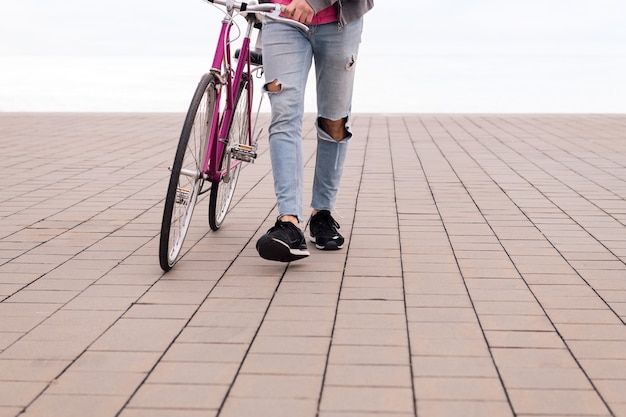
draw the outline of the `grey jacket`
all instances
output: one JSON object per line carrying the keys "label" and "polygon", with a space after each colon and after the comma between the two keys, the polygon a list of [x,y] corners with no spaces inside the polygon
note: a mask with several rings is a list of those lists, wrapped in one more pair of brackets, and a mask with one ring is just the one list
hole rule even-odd
{"label": "grey jacket", "polygon": [[344,25],[360,17],[373,8],[374,4],[374,0],[307,0],[316,13],[336,3],[338,5],[340,25]]}

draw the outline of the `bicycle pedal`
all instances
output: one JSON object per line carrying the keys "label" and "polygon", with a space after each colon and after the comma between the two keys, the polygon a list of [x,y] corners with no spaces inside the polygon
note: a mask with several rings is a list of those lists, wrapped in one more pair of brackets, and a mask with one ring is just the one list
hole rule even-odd
{"label": "bicycle pedal", "polygon": [[190,190],[182,188],[177,188],[176,195],[176,201],[175,199],[176,204],[182,205],[184,206],[188,205],[190,193]]}
{"label": "bicycle pedal", "polygon": [[236,144],[231,147],[230,150],[232,157],[235,159],[246,162],[252,162],[257,157],[256,148],[248,145],[242,144]]}

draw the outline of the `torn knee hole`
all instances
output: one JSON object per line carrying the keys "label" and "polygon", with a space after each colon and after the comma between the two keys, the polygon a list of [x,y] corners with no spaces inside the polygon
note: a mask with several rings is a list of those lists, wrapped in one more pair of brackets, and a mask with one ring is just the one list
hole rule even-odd
{"label": "torn knee hole", "polygon": [[336,141],[338,142],[348,137],[349,133],[346,127],[347,117],[342,119],[336,120],[332,120],[320,117],[318,121],[320,127]]}
{"label": "torn knee hole", "polygon": [[265,87],[268,92],[280,92],[282,89],[282,84],[279,84],[277,79],[275,79],[271,82],[266,84]]}

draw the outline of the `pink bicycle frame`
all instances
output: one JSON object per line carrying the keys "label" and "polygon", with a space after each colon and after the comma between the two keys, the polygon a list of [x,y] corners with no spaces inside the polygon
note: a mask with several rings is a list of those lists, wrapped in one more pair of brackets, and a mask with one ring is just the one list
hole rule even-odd
{"label": "pink bicycle frame", "polygon": [[[234,105],[237,97],[239,86],[246,68],[245,72],[249,75],[251,66],[249,53],[250,47],[250,38],[252,27],[252,22],[248,22],[248,29],[243,39],[238,62],[233,74],[231,62],[230,31],[233,24],[231,16],[226,16],[222,22],[222,26],[216,50],[211,68],[216,80],[219,84],[216,97],[216,107],[212,117],[207,149],[203,172],[204,177],[210,181],[215,182],[220,181],[225,172],[226,168],[220,168],[220,164],[225,147],[227,137],[234,112]],[[249,118],[251,116],[252,96],[252,87],[247,89],[248,99],[248,106],[246,110]],[[222,113],[218,111],[222,93],[226,93],[225,107]],[[248,137],[252,139],[252,123],[248,123]],[[234,159],[231,164],[231,168],[242,162]],[[222,74],[223,62],[226,72]]]}

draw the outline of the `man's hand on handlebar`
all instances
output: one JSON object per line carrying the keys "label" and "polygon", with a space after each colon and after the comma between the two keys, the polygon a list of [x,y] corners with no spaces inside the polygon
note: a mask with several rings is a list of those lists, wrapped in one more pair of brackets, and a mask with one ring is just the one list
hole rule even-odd
{"label": "man's hand on handlebar", "polygon": [[301,23],[308,24],[310,23],[315,13],[313,9],[306,0],[294,0],[288,5],[287,5],[283,14],[285,16]]}

